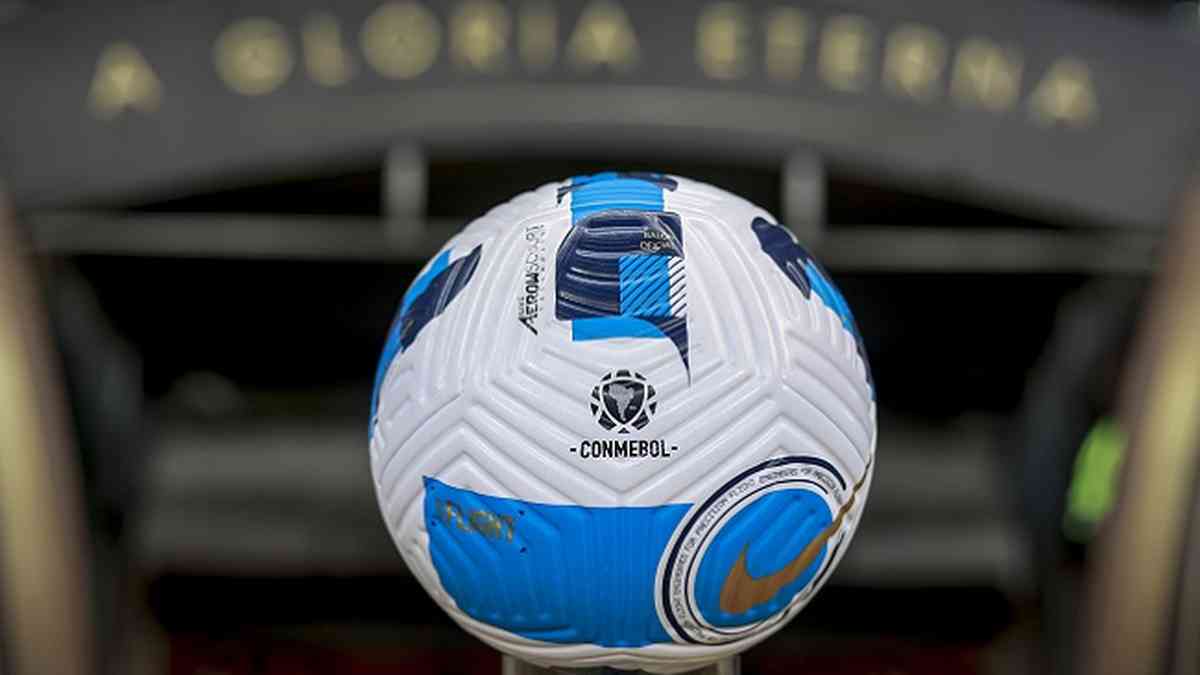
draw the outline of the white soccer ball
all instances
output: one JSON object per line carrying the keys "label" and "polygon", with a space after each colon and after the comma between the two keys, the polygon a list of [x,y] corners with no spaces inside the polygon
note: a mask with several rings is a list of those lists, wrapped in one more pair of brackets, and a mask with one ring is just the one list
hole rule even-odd
{"label": "white soccer ball", "polygon": [[691,670],[746,649],[779,629],[811,600],[847,549],[868,495],[876,438],[874,386],[852,313],[826,273],[768,212],[728,192],[673,175],[606,173],[543,186],[495,208],[454,237],[413,282],[392,325],[377,374],[370,426],[371,465],[382,514],[407,565],[426,590],[458,623],[488,644],[531,663],[549,667],[609,666],[665,673]]}

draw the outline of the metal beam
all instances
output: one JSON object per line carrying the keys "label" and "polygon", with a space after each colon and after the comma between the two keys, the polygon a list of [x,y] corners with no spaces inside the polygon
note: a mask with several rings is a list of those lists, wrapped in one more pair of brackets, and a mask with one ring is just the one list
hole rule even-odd
{"label": "metal beam", "polygon": [[[461,229],[462,222],[443,220],[386,221],[372,218],[221,214],[116,214],[101,212],[42,212],[27,216],[37,251],[50,255],[106,255],[195,258],[355,260],[368,261],[423,261],[435,253],[447,239]],[[1156,234],[1099,230],[1009,229],[956,229],[932,227],[838,225],[824,232],[820,259],[830,267],[841,272],[1038,273],[1095,273],[1144,274],[1155,268],[1159,238]]]}

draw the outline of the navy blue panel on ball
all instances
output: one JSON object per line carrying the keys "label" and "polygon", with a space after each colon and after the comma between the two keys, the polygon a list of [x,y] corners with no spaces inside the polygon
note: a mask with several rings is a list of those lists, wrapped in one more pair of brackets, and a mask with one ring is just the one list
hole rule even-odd
{"label": "navy blue panel on ball", "polygon": [[558,248],[556,282],[556,319],[571,322],[573,341],[585,341],[622,338],[667,338],[676,346],[684,365],[689,372],[686,276],[682,222],[677,214],[664,211],[663,192],[677,189],[677,180],[656,173],[610,172],[573,178],[569,185],[559,189],[559,199],[571,194],[572,227]]}
{"label": "navy blue panel on ball", "polygon": [[468,284],[475,273],[481,255],[482,245],[478,245],[467,255],[450,262],[451,251],[447,249],[434,259],[428,270],[414,281],[403,298],[401,307],[391,325],[385,345],[375,376],[371,407],[371,426],[373,427],[377,412],[379,391],[387,371],[394,358],[412,345],[425,326],[442,313]]}
{"label": "navy blue panel on ball", "polygon": [[827,272],[807,251],[785,227],[756,216],[751,224],[763,250],[787,277],[801,292],[805,298],[809,298],[812,292],[816,292],[826,306],[838,315],[843,325],[855,338],[857,350],[863,361],[868,382],[873,392],[873,383],[862,337],[849,306]]}
{"label": "navy blue panel on ball", "polygon": [[805,270],[812,258],[804,248],[797,242],[792,234],[782,226],[770,222],[757,216],[752,223],[752,228],[758,238],[762,249],[797,287],[806,298],[810,297],[811,288]]}
{"label": "navy blue panel on ball", "polygon": [[399,339],[403,349],[407,349],[431,320],[441,314],[471,280],[478,263],[482,246],[477,246],[471,253],[455,261],[433,278],[425,289],[410,301],[406,299],[405,308],[400,318],[400,328]]}

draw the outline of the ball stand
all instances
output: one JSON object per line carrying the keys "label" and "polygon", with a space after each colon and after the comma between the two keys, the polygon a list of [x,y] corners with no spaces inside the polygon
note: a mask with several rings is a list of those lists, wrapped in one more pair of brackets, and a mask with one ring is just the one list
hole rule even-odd
{"label": "ball stand", "polygon": [[[569,669],[545,668],[525,663],[507,655],[503,655],[501,675],[646,675],[641,671],[628,671],[604,667]],[[682,675],[741,675],[740,657],[735,655],[724,659],[709,666],[688,672]]]}

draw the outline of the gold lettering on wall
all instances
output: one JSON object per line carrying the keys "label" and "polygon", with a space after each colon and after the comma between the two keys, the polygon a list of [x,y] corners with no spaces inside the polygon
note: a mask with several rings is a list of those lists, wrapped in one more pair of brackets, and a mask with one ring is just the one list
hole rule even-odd
{"label": "gold lettering on wall", "polygon": [[332,87],[344,84],[353,77],[355,70],[354,63],[350,55],[343,45],[340,28],[337,21],[332,15],[321,13],[310,16],[305,22],[302,33],[302,40],[307,71],[311,79],[321,85]]}
{"label": "gold lettering on wall", "polygon": [[[956,106],[998,113],[1019,112],[1019,118],[1047,128],[1085,128],[1098,120],[1101,101],[1089,63],[1075,56],[1061,56],[1042,71],[1042,60],[1027,70],[1019,47],[976,36],[954,43],[938,27],[904,22],[885,33],[882,26],[856,14],[836,14],[824,20],[788,4],[769,6],[761,13],[736,0],[711,0],[700,8],[694,28],[694,58],[702,75],[717,80],[737,80],[762,71],[773,83],[793,83],[814,66],[826,92],[866,92],[878,81],[890,95],[928,104],[944,96]],[[492,74],[515,69],[526,75],[542,74],[562,62],[578,74],[633,71],[641,59],[639,38],[623,0],[587,0],[573,25],[570,13],[560,27],[560,9],[554,0],[460,0],[448,5],[445,26],[426,0],[384,0],[362,23],[358,56],[333,12],[313,12],[298,26],[301,52],[281,23],[262,17],[240,19],[220,31],[212,47],[218,77],[235,93],[257,97],[276,91],[290,79],[299,57],[310,81],[325,87],[339,87],[355,79],[363,59],[383,77],[404,80],[424,76],[440,58],[444,31],[447,62],[461,70]],[[162,106],[163,83],[140,51],[129,42],[116,42],[101,50],[87,94],[87,108],[96,118],[112,119],[131,109],[148,114]],[[671,54],[673,67],[687,54]]]}
{"label": "gold lettering on wall", "polygon": [[599,67],[608,67],[618,71],[627,71],[636,66],[639,56],[639,47],[637,37],[627,15],[620,5],[610,0],[594,0],[584,8],[569,41],[567,50],[571,63],[580,70],[589,71]]}
{"label": "gold lettering on wall", "polygon": [[556,13],[553,5],[543,0],[535,0],[522,4],[519,16],[519,51],[523,64],[532,71],[537,72],[544,71],[553,65],[557,57],[558,30]]}
{"label": "gold lettering on wall", "polygon": [[1035,88],[1029,101],[1030,111],[1034,120],[1042,125],[1063,124],[1083,127],[1094,119],[1098,111],[1097,101],[1089,70],[1085,63],[1076,59],[1064,58],[1055,62]]}
{"label": "gold lettering on wall", "polygon": [[995,112],[1001,112],[1013,107],[1019,94],[1022,71],[1022,60],[1019,52],[1012,48],[1003,48],[990,41],[978,38],[969,38],[962,43],[956,55],[951,87],[951,94],[958,103],[970,107],[979,107]]}
{"label": "gold lettering on wall", "polygon": [[161,84],[150,65],[136,48],[129,43],[121,42],[106,47],[99,57],[89,93],[89,106],[94,115],[104,119],[111,119],[129,107],[144,112],[152,112],[158,109],[162,95]]}
{"label": "gold lettering on wall", "polygon": [[819,51],[819,70],[823,79],[832,88],[839,91],[852,92],[863,90],[868,82],[869,61],[872,55],[872,29],[864,18],[854,15],[838,15],[830,18],[824,26]]}
{"label": "gold lettering on wall", "polygon": [[695,54],[702,72],[710,78],[719,79],[735,79],[746,75],[749,58],[749,33],[748,20],[742,5],[729,2],[709,4],[702,12],[697,23]]}
{"label": "gold lettering on wall", "polygon": [[270,93],[284,83],[291,73],[293,66],[292,52],[284,28],[272,20],[262,18],[251,18],[236,22],[219,34],[214,47],[214,57],[219,75],[230,88],[239,93],[252,96]]}
{"label": "gold lettering on wall", "polygon": [[382,76],[394,79],[410,79],[420,75],[430,68],[436,59],[441,43],[441,29],[436,17],[424,6],[415,2],[391,2],[381,6],[365,20],[360,36],[363,52],[368,62]]}
{"label": "gold lettering on wall", "polygon": [[511,19],[506,8],[494,0],[468,0],[457,7],[450,20],[451,54],[456,65],[483,72],[492,72],[500,70],[505,66],[511,31]]}
{"label": "gold lettering on wall", "polygon": [[794,80],[799,76],[803,68],[808,39],[809,24],[807,16],[802,11],[788,7],[779,7],[770,10],[766,17],[765,27],[766,33],[766,55],[765,62],[767,75],[772,79],[782,81]]}
{"label": "gold lettering on wall", "polygon": [[938,32],[918,24],[903,24],[889,34],[884,58],[883,73],[884,84],[894,93],[923,102],[933,100],[939,92],[941,78],[946,65],[947,53],[946,41]]}

